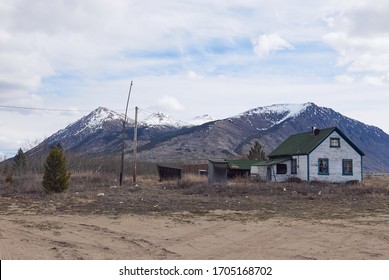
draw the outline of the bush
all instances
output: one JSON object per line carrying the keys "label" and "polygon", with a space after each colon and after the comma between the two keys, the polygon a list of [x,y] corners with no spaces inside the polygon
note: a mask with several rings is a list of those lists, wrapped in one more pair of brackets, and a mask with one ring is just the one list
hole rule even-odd
{"label": "bush", "polygon": [[13,183],[13,178],[12,174],[8,174],[7,176],[6,174],[5,181],[6,183],[11,184]]}
{"label": "bush", "polygon": [[58,143],[58,145],[51,148],[44,167],[44,173],[43,180],[42,184],[46,193],[54,192],[58,193],[63,191],[67,189],[69,184],[70,173],[67,172],[66,162],[62,147]]}

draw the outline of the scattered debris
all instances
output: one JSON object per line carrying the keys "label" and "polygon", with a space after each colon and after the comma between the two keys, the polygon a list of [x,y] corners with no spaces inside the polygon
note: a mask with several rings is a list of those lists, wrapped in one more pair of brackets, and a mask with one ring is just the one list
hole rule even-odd
{"label": "scattered debris", "polygon": [[98,193],[97,196],[105,196],[105,194],[103,193]]}
{"label": "scattered debris", "polygon": [[137,183],[136,185],[132,186],[129,187],[129,191],[132,192],[138,191],[142,189],[141,188]]}

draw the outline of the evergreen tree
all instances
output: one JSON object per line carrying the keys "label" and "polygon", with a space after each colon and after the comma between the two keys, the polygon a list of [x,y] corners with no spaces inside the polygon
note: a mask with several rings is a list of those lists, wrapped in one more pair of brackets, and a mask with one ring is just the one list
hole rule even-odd
{"label": "evergreen tree", "polygon": [[8,183],[12,184],[13,183],[13,179],[12,170],[10,166],[9,166],[7,162],[6,162],[3,168],[3,169],[2,173],[5,179],[5,182]]}
{"label": "evergreen tree", "polygon": [[53,146],[50,150],[49,154],[46,159],[44,166],[44,173],[43,180],[42,184],[44,188],[46,193],[53,192],[62,192],[68,188],[69,184],[70,173],[67,172],[66,161],[62,147],[58,144],[57,146]]}
{"label": "evergreen tree", "polygon": [[262,149],[262,147],[259,142],[260,141],[255,141],[253,148],[252,146],[247,157],[251,160],[262,160],[266,159],[266,157],[265,153]]}
{"label": "evergreen tree", "polygon": [[26,158],[24,153],[22,149],[20,147],[17,153],[14,158],[13,163],[12,169],[19,175],[23,172],[25,171],[26,167]]}

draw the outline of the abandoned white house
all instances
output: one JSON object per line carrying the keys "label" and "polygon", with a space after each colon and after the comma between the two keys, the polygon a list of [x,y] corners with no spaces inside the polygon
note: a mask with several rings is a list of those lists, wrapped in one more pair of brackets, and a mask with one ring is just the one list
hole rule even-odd
{"label": "abandoned white house", "polygon": [[255,176],[261,180],[278,181],[285,181],[291,178],[298,178],[305,181],[321,181],[336,182],[359,181],[363,181],[363,159],[364,153],[345,135],[336,127],[321,129],[313,129],[309,132],[292,135],[283,142],[268,155],[269,160],[259,162],[251,166],[251,176]]}

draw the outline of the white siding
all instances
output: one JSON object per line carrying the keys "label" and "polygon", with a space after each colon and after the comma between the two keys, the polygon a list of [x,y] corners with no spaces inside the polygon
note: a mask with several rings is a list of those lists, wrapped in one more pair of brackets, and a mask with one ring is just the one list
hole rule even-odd
{"label": "white siding", "polygon": [[280,163],[278,164],[286,164],[287,166],[287,173],[285,174],[277,174],[277,164],[275,164],[270,167],[271,169],[271,181],[282,182],[288,180],[291,176],[291,162],[292,161],[288,160]]}
{"label": "white siding", "polygon": [[307,178],[308,170],[308,165],[307,158],[309,158],[305,155],[302,155],[298,156],[292,156],[294,157],[292,158],[297,160],[297,174],[293,175],[296,177],[300,178],[300,179],[305,181],[309,179]]}
{"label": "white siding", "polygon": [[[361,156],[340,136],[337,132],[333,132],[330,136],[325,139],[315,150],[310,153],[309,158],[309,180],[327,181],[332,182],[344,182],[352,180],[362,180],[361,171]],[[319,158],[327,158],[329,165],[329,175],[319,175],[318,168],[318,164]],[[351,159],[353,163],[353,175],[343,175],[342,159]],[[330,138],[340,138],[340,147],[330,147]]]}
{"label": "white siding", "polygon": [[263,180],[263,181],[267,180],[267,166],[257,166],[253,165],[252,167],[251,165],[251,169],[250,174],[251,172],[251,177],[259,180]]}

